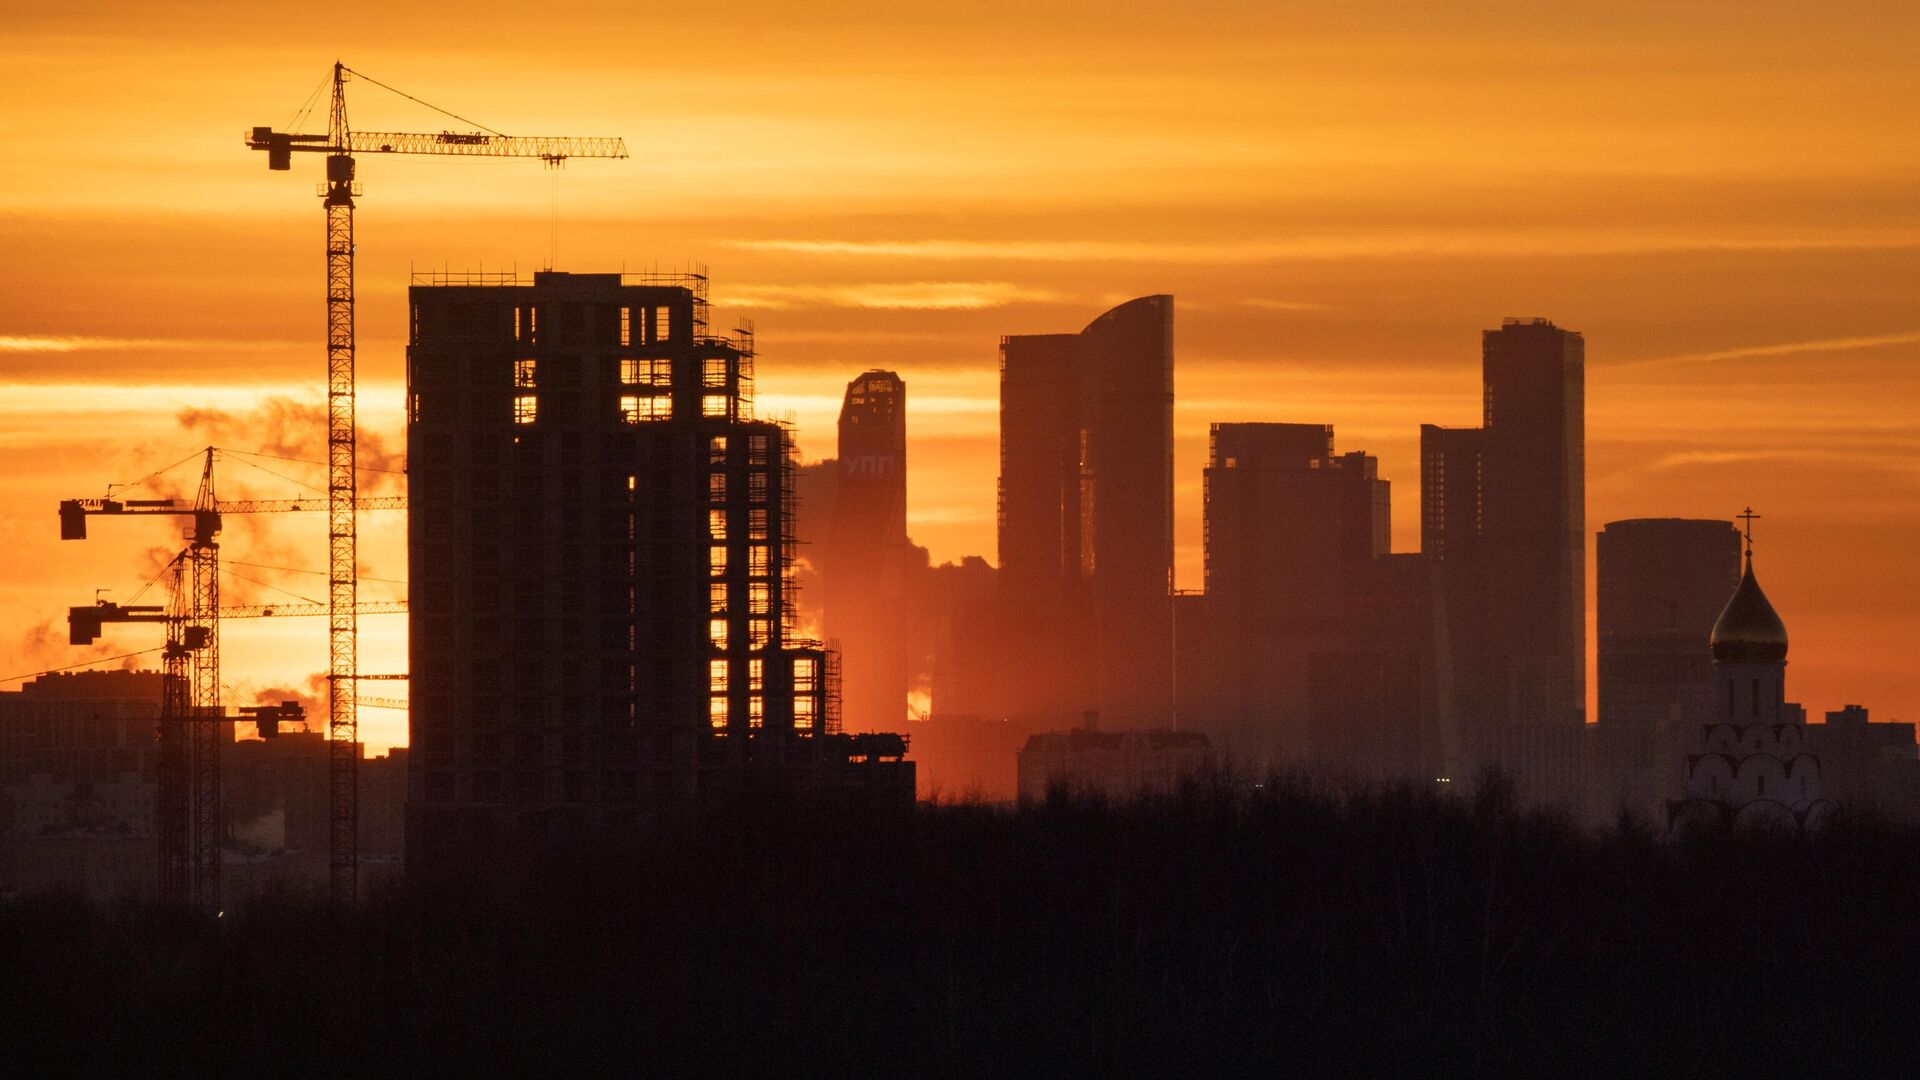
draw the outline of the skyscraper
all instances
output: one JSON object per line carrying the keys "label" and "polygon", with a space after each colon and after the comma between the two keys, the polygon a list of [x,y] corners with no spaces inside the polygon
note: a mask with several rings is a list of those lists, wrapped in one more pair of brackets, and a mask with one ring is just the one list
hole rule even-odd
{"label": "skyscraper", "polygon": [[1468,556],[1482,531],[1482,462],[1484,431],[1480,428],[1447,428],[1424,423],[1421,427],[1421,551],[1436,563]]}
{"label": "skyscraper", "polygon": [[843,657],[844,717],[854,731],[897,730],[906,717],[909,674],[907,579],[911,551],[906,529],[906,387],[897,373],[876,370],[864,373],[848,384],[838,422],[837,484],[829,536],[822,548],[826,636],[837,643]]}
{"label": "skyscraper", "polygon": [[1447,637],[1449,707],[1477,746],[1508,725],[1578,725],[1585,713],[1584,339],[1543,319],[1507,319],[1499,329],[1483,332],[1483,426],[1472,430],[1422,426],[1422,550],[1431,559]]}
{"label": "skyscraper", "polygon": [[1601,752],[1594,776],[1604,806],[1627,805],[1655,821],[1681,780],[1684,747],[1699,727],[1715,717],[1715,677],[1709,652],[1703,645],[1740,576],[1740,536],[1729,521],[1675,519],[1638,519],[1607,523],[1597,535],[1598,748]]}
{"label": "skyscraper", "polygon": [[1714,678],[1709,655],[1701,646],[1740,578],[1740,535],[1730,521],[1686,519],[1637,519],[1607,523],[1597,535],[1597,618],[1599,722],[1645,727],[1677,716],[1685,723],[1704,722],[1713,707]]}
{"label": "skyscraper", "polygon": [[1483,333],[1482,545],[1490,562],[1484,584],[1489,605],[1484,660],[1492,666],[1499,698],[1490,703],[1503,721],[1578,723],[1585,718],[1584,338],[1543,319],[1505,319],[1501,328]]}
{"label": "skyscraper", "polygon": [[1055,722],[1074,722],[1090,710],[1113,727],[1147,727],[1167,724],[1172,712],[1172,468],[1173,298],[1162,295],[1132,300],[1101,315],[1078,334],[1010,336],[1002,340],[1000,523],[1001,595],[1009,670],[1009,714]]}
{"label": "skyscraper", "polygon": [[531,282],[455,277],[412,287],[409,416],[412,707],[409,854],[445,862],[473,849],[563,831],[637,825],[744,787],[825,788],[849,749],[838,739],[830,655],[817,644],[794,640],[790,587],[794,556],[791,432],[779,424],[751,419],[751,334],[722,338],[706,333],[705,277],[644,278],[632,285],[621,275],[538,272]]}
{"label": "skyscraper", "polygon": [[[1204,631],[1183,623],[1182,651],[1203,650],[1212,654],[1204,664],[1182,663],[1189,671],[1216,684],[1196,697],[1207,702],[1181,721],[1205,728],[1240,761],[1257,769],[1319,756],[1332,747],[1350,745],[1349,728],[1370,720],[1349,714],[1356,697],[1346,691],[1364,681],[1353,669],[1380,670],[1370,658],[1386,644],[1381,637],[1360,633],[1371,581],[1390,545],[1389,483],[1377,476],[1377,459],[1358,451],[1336,456],[1331,426],[1278,423],[1213,424],[1205,480],[1206,585]],[[1314,687],[1321,687],[1323,730],[1315,737]],[[1315,665],[1328,669],[1316,681]]]}

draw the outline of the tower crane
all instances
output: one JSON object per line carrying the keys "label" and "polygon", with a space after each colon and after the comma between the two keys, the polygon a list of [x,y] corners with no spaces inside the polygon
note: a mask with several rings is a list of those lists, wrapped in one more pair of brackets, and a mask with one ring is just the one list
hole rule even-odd
{"label": "tower crane", "polygon": [[[164,900],[214,912],[220,904],[220,851],[223,834],[219,749],[224,739],[220,725],[244,717],[254,720],[264,738],[275,736],[281,723],[306,719],[298,702],[239,708],[240,717],[228,716],[220,702],[203,698],[209,687],[219,690],[217,621],[234,618],[326,615],[325,604],[221,606],[210,620],[194,610],[195,590],[188,581],[197,568],[191,545],[168,565],[169,603],[165,605],[123,605],[105,601],[69,609],[70,644],[85,645],[98,639],[105,624],[150,623],[165,625],[162,705],[158,728],[156,823],[159,895]],[[361,602],[359,614],[405,613],[405,601]],[[376,699],[380,707],[405,708],[404,702]]]}
{"label": "tower crane", "polygon": [[[190,904],[203,910],[218,910],[223,826],[220,798],[220,724],[224,716],[220,692],[219,623],[222,618],[261,615],[322,612],[318,605],[279,605],[257,609],[220,607],[218,538],[224,514],[328,509],[327,501],[316,499],[217,500],[214,483],[215,448],[208,446],[194,499],[65,499],[58,506],[62,540],[86,539],[88,516],[182,516],[191,518],[187,548],[169,565],[170,599],[167,606],[123,606],[105,603],[69,610],[70,642],[83,645],[97,639],[104,623],[161,623],[167,627],[158,758],[159,797],[156,820],[159,843],[159,889],[162,900]],[[359,499],[361,509],[405,509],[404,497]],[[369,606],[373,611],[406,610],[402,601]]]}
{"label": "tower crane", "polygon": [[[335,904],[350,904],[357,896],[357,719],[354,694],[357,671],[355,469],[354,197],[362,192],[356,181],[355,154],[425,154],[459,156],[537,158],[554,167],[571,157],[626,158],[626,148],[621,138],[513,137],[491,130],[429,133],[357,132],[350,129],[345,90],[353,75],[419,103],[418,99],[335,62],[327,133],[303,134],[255,127],[245,136],[249,148],[266,152],[270,170],[289,170],[294,151],[326,154],[326,179],[321,188],[326,221],[326,255],[329,554],[329,703],[327,733],[330,741],[330,885]],[[434,106],[427,106],[467,125],[480,126]]]}

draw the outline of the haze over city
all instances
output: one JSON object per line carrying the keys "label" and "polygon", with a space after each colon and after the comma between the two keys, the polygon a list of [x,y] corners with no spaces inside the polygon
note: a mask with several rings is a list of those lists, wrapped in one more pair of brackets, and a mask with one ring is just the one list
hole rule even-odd
{"label": "haze over city", "polygon": [[[601,130],[627,138],[631,161],[451,168],[405,158],[363,162],[358,257],[362,428],[399,464],[409,270],[712,268],[715,320],[757,322],[760,413],[794,418],[803,459],[829,457],[841,387],[860,369],[896,369],[912,384],[908,531],[938,562],[993,551],[1000,335],[1072,328],[1129,296],[1172,293],[1179,303],[1174,510],[1177,586],[1200,586],[1200,471],[1211,421],[1327,422],[1394,482],[1394,551],[1418,550],[1418,424],[1477,421],[1478,332],[1509,315],[1546,315],[1587,337],[1588,523],[1644,516],[1729,517],[1747,503],[1764,508],[1768,591],[1793,616],[1795,690],[1809,702],[1867,701],[1883,716],[1913,718],[1920,686],[1904,658],[1920,646],[1913,565],[1916,311],[1914,14],[1894,5],[1691,6],[1578,4],[1216,5],[1179,19],[1086,6],[899,13],[879,5],[804,16],[778,6],[698,14],[586,5],[529,24],[520,8],[470,6],[459,19],[352,5],[317,35],[307,12],[212,4],[186,12],[114,5],[14,14],[4,53],[9,136],[0,298],[0,375],[8,384],[0,525],[18,570],[0,579],[6,673],[59,665],[61,612],[103,588],[122,598],[153,572],[142,529],[59,548],[52,505],[137,478],[208,443],[316,457],[317,218],[303,185],[263,170],[237,138],[249,124],[280,122],[316,87],[331,55],[504,131]],[[308,622],[234,628],[225,647],[231,683],[299,687],[325,667],[324,628]],[[227,557],[317,570],[315,525],[274,520],[229,536]],[[354,100],[356,128],[430,131],[441,118],[363,85]],[[370,516],[362,543],[365,577],[405,578],[400,526]],[[401,665],[404,619],[366,620],[363,668]],[[237,466],[222,477],[229,493],[311,493],[276,476]],[[405,742],[399,714],[366,715],[372,746]],[[306,596],[312,581],[262,570],[259,579]]]}
{"label": "haze over city", "polygon": [[76,2],[7,11],[0,74],[0,910],[0,1044],[22,1074],[232,1073],[1103,1076],[1897,1075],[1920,1055],[1920,634],[1920,143],[1920,6],[1908,1],[1385,0],[647,5]]}

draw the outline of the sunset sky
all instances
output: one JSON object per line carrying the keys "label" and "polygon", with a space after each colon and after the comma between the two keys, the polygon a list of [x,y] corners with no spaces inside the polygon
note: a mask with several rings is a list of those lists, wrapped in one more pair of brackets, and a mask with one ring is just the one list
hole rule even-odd
{"label": "sunset sky", "polygon": [[[1393,484],[1395,550],[1418,549],[1417,426],[1478,422],[1480,332],[1506,316],[1544,316],[1587,335],[1588,532],[1615,518],[1759,513],[1760,576],[1794,637],[1788,693],[1815,713],[1860,701],[1879,719],[1920,720],[1920,418],[1920,6],[1910,3],[1430,2],[1113,5],[955,4],[902,15],[902,5],[277,5],[73,3],[10,11],[0,54],[0,511],[0,676],[83,660],[65,641],[64,610],[103,590],[125,601],[177,544],[159,522],[103,521],[85,545],[57,541],[55,503],[138,478],[207,446],[316,458],[323,373],[322,221],[312,155],[279,174],[241,143],[245,128],[286,123],[338,59],[509,134],[622,135],[634,157],[549,171],[530,161],[363,157],[358,231],[360,402],[375,461],[400,466],[405,291],[411,270],[710,268],[717,327],[757,322],[760,412],[794,418],[807,459],[832,455],[832,420],[846,379],[871,366],[897,369],[909,383],[910,531],[939,561],[994,552],[998,337],[1079,328],[1112,303],[1151,292],[1176,295],[1178,584],[1200,587],[1200,475],[1210,421],[1269,420],[1334,423],[1338,449],[1372,451]],[[323,596],[323,561],[318,521],[229,521],[230,597]],[[305,682],[326,665],[321,620],[225,627],[229,700]],[[220,474],[226,495],[308,493],[320,469],[234,456]],[[452,123],[364,82],[349,91],[356,129],[436,131]],[[403,593],[403,523],[392,514],[364,526],[366,597]],[[363,670],[404,665],[404,618],[364,620]],[[403,713],[367,711],[362,729],[374,747],[405,741]],[[151,627],[110,633],[110,653],[156,646]],[[398,475],[369,474],[376,491],[402,491]]]}

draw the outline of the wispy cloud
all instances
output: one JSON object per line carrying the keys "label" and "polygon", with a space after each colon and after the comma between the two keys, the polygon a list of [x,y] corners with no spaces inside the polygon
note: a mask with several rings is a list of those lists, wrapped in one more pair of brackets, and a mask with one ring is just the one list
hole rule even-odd
{"label": "wispy cloud", "polygon": [[1920,331],[1909,331],[1894,334],[1838,338],[1743,347],[1630,361],[1627,364],[1658,364],[1709,363],[1727,360],[1776,357],[1802,354],[1860,350],[1907,344],[1920,343]]}
{"label": "wispy cloud", "polygon": [[[268,398],[315,396],[312,383],[212,384],[135,384],[111,382],[22,382],[0,381],[0,416],[11,420],[39,418],[62,419],[71,415],[99,416],[108,414],[165,415],[171,425],[174,414],[183,408],[242,410],[255,408]],[[361,379],[358,388],[361,413],[377,415],[398,412],[404,401],[404,384],[394,380]]]}
{"label": "wispy cloud", "polygon": [[[909,395],[908,406],[911,414],[968,415],[997,414],[999,410],[998,398],[984,396],[972,397],[945,395]],[[763,393],[755,396],[755,404],[761,410],[773,413],[837,412],[843,403],[840,397],[823,394]]]}
{"label": "wispy cloud", "polygon": [[1261,310],[1293,313],[1326,311],[1331,310],[1331,305],[1325,303],[1304,301],[1263,298],[1244,298],[1237,301],[1240,306]]}
{"label": "wispy cloud", "polygon": [[1652,472],[1687,468],[1777,462],[1803,466],[1842,465],[1852,470],[1879,470],[1890,473],[1909,474],[1920,472],[1920,463],[1911,452],[1900,450],[1884,452],[1811,448],[1757,450],[1690,450],[1666,454],[1653,461],[1648,467]]}
{"label": "wispy cloud", "polygon": [[913,282],[824,285],[750,284],[718,288],[716,302],[735,306],[774,309],[820,306],[880,309],[927,310],[978,310],[1022,302],[1053,302],[1061,297],[1051,290],[1001,282]]}
{"label": "wispy cloud", "polygon": [[1145,241],[916,239],[898,240],[787,239],[731,239],[722,242],[739,249],[819,256],[961,261],[1110,262],[1148,260],[1189,264],[1238,264],[1276,261],[1414,257],[1494,257],[1630,255],[1717,251],[1732,252],[1902,249],[1920,247],[1920,230],[1839,230],[1756,236],[1670,234],[1603,230],[1558,229],[1502,232],[1485,230],[1409,231],[1375,234],[1334,234],[1213,242],[1149,242]]}
{"label": "wispy cloud", "polygon": [[908,514],[909,526],[974,524],[993,521],[993,515],[975,508],[955,506],[931,506],[912,509]]}
{"label": "wispy cloud", "polygon": [[1649,466],[1654,470],[1667,470],[1687,467],[1738,464],[1766,460],[1776,460],[1790,456],[1778,452],[1760,451],[1685,451],[1664,455]]}
{"label": "wispy cloud", "polygon": [[77,335],[0,335],[0,353],[59,353],[109,351],[186,351],[280,349],[303,346],[302,342],[282,340],[256,340],[180,338],[116,337]]}
{"label": "wispy cloud", "polygon": [[791,329],[780,327],[762,330],[759,335],[762,345],[776,341],[781,344],[878,345],[919,345],[954,342],[977,345],[981,338],[980,334],[965,330],[949,332],[834,329]]}

